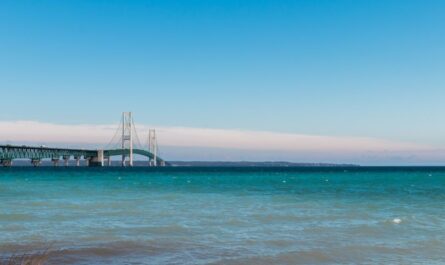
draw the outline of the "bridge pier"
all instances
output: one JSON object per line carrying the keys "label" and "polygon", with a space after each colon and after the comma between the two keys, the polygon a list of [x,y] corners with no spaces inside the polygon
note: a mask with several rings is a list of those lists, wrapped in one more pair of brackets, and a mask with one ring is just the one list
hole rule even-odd
{"label": "bridge pier", "polygon": [[89,166],[99,167],[103,167],[104,165],[104,150],[97,150],[97,156],[91,158],[91,160],[89,164]]}
{"label": "bridge pier", "polygon": [[70,156],[68,155],[64,155],[63,158],[64,162],[64,166],[67,167],[68,167],[69,160]]}
{"label": "bridge pier", "polygon": [[0,160],[1,165],[5,167],[9,167],[12,166],[12,160],[10,159],[2,159],[4,160]]}
{"label": "bridge pier", "polygon": [[74,156],[74,158],[76,162],[76,166],[79,167],[80,165],[80,156]]}
{"label": "bridge pier", "polygon": [[126,155],[122,155],[123,159],[122,157],[121,166],[123,167],[127,167],[127,166],[131,167],[133,166],[133,162],[131,160],[127,160]]}
{"label": "bridge pier", "polygon": [[31,159],[31,162],[34,167],[36,167],[40,166],[41,162],[41,160],[37,158],[38,159]]}
{"label": "bridge pier", "polygon": [[111,164],[112,159],[111,161],[111,157],[110,155],[107,159],[107,165],[110,167],[112,163]]}
{"label": "bridge pier", "polygon": [[59,165],[59,158],[52,158],[51,161],[53,162],[53,166],[56,167]]}

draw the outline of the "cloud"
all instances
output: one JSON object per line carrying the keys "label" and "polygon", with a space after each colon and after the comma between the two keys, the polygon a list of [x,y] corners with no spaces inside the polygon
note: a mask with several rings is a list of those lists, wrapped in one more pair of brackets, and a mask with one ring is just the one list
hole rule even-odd
{"label": "cloud", "polygon": [[0,141],[27,142],[62,143],[60,142],[70,143],[103,144],[110,140],[117,128],[116,126],[98,125],[88,125],[84,124],[78,125],[64,125],[31,121],[2,121],[0,124]]}
{"label": "cloud", "polygon": [[[160,145],[188,147],[202,147],[231,148],[247,150],[320,151],[382,151],[387,150],[398,151],[427,149],[428,147],[416,144],[361,137],[344,137],[322,136],[258,131],[215,129],[180,127],[157,127],[158,140]],[[116,133],[117,125],[90,125],[86,124],[74,125],[64,125],[31,121],[16,121],[12,122],[4,121],[0,123],[0,140],[7,141],[15,141],[57,143],[64,142],[68,143],[107,144]],[[154,128],[146,125],[137,125],[139,138],[145,139],[149,128]]]}
{"label": "cloud", "polygon": [[356,137],[342,137],[322,136],[256,131],[233,130],[210,129],[175,127],[169,128],[158,128],[159,137],[168,145],[181,146],[216,147],[219,148],[231,148],[253,150],[272,150],[295,151],[370,151],[396,150],[399,151],[416,149],[417,150],[427,148],[424,146],[410,143],[396,142],[372,138]]}
{"label": "cloud", "polygon": [[[258,131],[196,128],[182,127],[156,127],[159,145],[166,151],[165,155],[169,155],[176,159],[187,159],[194,158],[204,160],[209,158],[213,160],[235,160],[239,159],[248,160],[305,160],[305,158],[315,161],[329,162],[341,159],[344,162],[358,162],[374,161],[378,164],[382,161],[427,161],[442,158],[444,152],[435,150],[429,146],[405,142],[363,137],[350,137],[322,136],[298,134]],[[116,133],[117,125],[93,125],[89,124],[69,125],[47,123],[32,121],[0,121],[0,142],[10,142],[16,144],[24,143],[65,144],[71,146],[105,146]],[[136,125],[142,142],[147,138],[148,129],[154,127],[147,125]]]}

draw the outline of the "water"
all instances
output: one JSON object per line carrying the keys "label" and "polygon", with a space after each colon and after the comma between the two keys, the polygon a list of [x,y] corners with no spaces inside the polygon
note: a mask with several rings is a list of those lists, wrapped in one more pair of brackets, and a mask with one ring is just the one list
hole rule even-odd
{"label": "water", "polygon": [[4,255],[48,249],[52,250],[48,264],[441,264],[445,264],[445,168],[309,168],[287,169],[167,168],[160,169],[138,168],[129,169],[111,168],[37,168],[0,168],[0,253]]}

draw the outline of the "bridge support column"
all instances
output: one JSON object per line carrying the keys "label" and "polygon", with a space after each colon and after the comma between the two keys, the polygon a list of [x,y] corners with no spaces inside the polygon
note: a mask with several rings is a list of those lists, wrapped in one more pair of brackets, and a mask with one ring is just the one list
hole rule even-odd
{"label": "bridge support column", "polygon": [[41,162],[41,160],[39,159],[31,159],[31,162],[34,167],[36,167],[40,166]]}
{"label": "bridge support column", "polygon": [[52,158],[51,162],[52,161],[53,162],[53,166],[56,167],[59,165],[59,158]]}
{"label": "bridge support column", "polygon": [[4,160],[0,160],[1,165],[5,167],[9,167],[12,166],[12,160],[8,159],[2,159]]}
{"label": "bridge support column", "polygon": [[91,158],[91,160],[89,164],[89,166],[96,166],[100,167],[104,166],[104,150],[97,150],[97,156]]}
{"label": "bridge support column", "polygon": [[76,166],[79,167],[80,165],[80,156],[74,156],[74,158],[76,162]]}
{"label": "bridge support column", "polygon": [[107,165],[110,166],[111,166],[112,163],[110,162],[112,161],[110,156],[109,158],[108,156],[107,161]]}
{"label": "bridge support column", "polygon": [[67,167],[68,167],[68,165],[70,157],[69,155],[64,155],[63,158],[64,162],[64,166]]}

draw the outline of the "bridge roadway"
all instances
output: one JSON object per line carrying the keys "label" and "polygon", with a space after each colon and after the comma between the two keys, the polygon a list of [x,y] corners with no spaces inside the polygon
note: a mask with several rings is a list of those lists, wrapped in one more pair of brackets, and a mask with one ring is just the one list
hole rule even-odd
{"label": "bridge roadway", "polygon": [[[106,160],[108,165],[111,165],[111,156],[120,156],[125,155],[127,156],[131,153],[129,149],[92,150],[84,149],[53,148],[41,146],[39,147],[8,145],[0,145],[0,164],[4,166],[11,166],[14,159],[30,159],[32,164],[35,166],[39,166],[42,159],[50,159],[56,167],[59,163],[60,159],[64,160],[64,164],[66,167],[71,156],[76,161],[76,165],[80,166],[80,159],[83,158],[86,160],[88,166],[104,166]],[[133,149],[133,154],[141,155],[149,158],[150,161],[154,160],[154,156],[150,151],[139,149]],[[156,156],[156,164],[162,166],[166,164],[164,160]]]}

